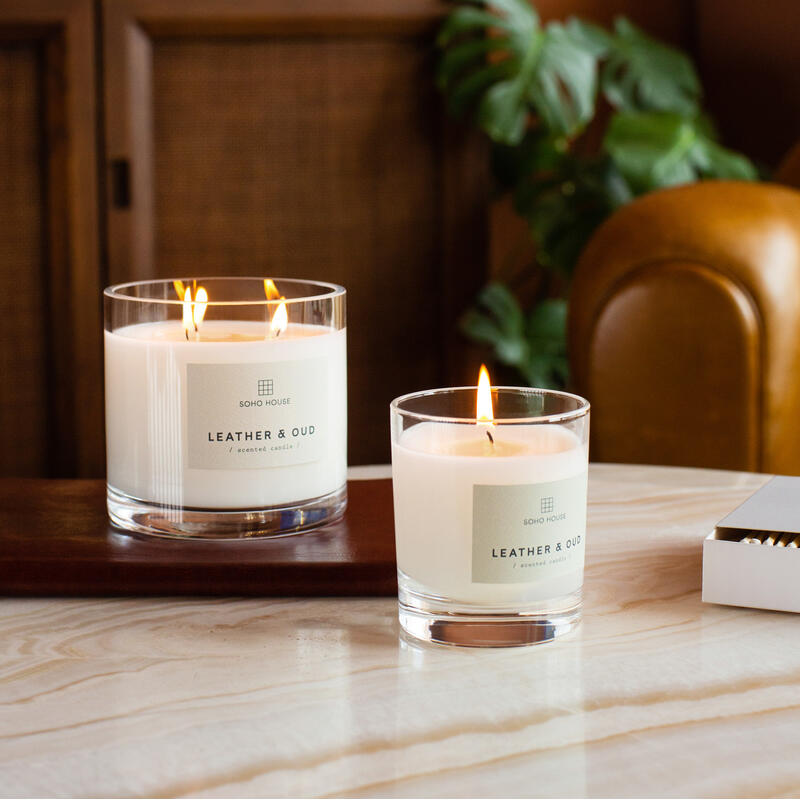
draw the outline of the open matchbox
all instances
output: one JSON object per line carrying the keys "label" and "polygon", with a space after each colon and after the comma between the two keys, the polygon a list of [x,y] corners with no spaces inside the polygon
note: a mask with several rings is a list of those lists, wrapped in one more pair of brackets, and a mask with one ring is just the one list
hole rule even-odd
{"label": "open matchbox", "polygon": [[[712,603],[800,613],[800,547],[777,546],[769,542],[778,541],[784,533],[783,541],[794,539],[794,534],[799,534],[796,543],[800,544],[800,477],[776,476],[720,522],[703,543],[702,601]],[[768,543],[759,543],[762,538]]]}

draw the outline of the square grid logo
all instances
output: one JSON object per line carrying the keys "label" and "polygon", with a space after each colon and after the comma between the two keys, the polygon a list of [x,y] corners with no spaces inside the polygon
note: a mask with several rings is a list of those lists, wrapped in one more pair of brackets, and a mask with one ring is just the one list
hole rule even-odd
{"label": "square grid logo", "polygon": [[541,498],[540,507],[541,513],[549,513],[553,512],[554,508],[554,498],[551,496]]}
{"label": "square grid logo", "polygon": [[273,396],[273,379],[260,379],[258,382],[258,396]]}

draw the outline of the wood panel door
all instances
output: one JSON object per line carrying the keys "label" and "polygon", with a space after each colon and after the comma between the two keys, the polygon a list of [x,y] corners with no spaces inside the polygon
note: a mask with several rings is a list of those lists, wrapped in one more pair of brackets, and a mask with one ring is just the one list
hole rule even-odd
{"label": "wood panel door", "polygon": [[0,5],[0,273],[0,474],[27,476],[101,475],[104,469],[101,352],[100,283],[98,262],[94,20],[92,0],[8,0]]}
{"label": "wood panel door", "polygon": [[474,380],[466,369],[455,321],[481,284],[485,272],[487,161],[478,139],[445,120],[433,82],[434,34],[447,6],[433,0],[241,0],[233,4],[227,0],[103,0],[109,269],[112,281],[188,275],[269,275],[322,279],[343,284],[348,290],[350,463],[388,461],[388,403],[395,395],[452,381]]}

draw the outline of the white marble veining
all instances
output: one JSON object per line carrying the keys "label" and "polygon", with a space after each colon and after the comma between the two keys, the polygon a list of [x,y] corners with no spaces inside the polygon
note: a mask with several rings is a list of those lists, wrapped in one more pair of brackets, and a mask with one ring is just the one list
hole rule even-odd
{"label": "white marble veining", "polygon": [[790,796],[800,791],[800,761],[795,754],[800,728],[800,618],[796,615],[703,605],[700,600],[702,540],[715,522],[766,481],[766,476],[699,470],[602,465],[591,468],[585,618],[579,631],[566,639],[535,647],[489,651],[413,645],[399,639],[394,599],[184,599],[0,600],[0,795],[89,796],[621,796]]}

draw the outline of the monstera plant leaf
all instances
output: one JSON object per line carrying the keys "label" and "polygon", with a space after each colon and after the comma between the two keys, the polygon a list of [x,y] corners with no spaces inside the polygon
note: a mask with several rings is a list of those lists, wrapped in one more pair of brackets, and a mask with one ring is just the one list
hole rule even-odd
{"label": "monstera plant leaf", "polygon": [[611,120],[604,141],[605,148],[622,174],[637,193],[707,178],[755,180],[758,176],[755,166],[745,157],[724,148],[715,141],[712,129],[703,117],[687,118],[675,113],[661,112],[642,112],[638,113],[617,113]]}
{"label": "monstera plant leaf", "polygon": [[601,88],[607,100],[616,108],[623,111],[654,110],[669,111],[685,115],[697,114],[701,87],[691,61],[686,55],[648,36],[623,16],[615,20],[615,34],[606,53],[607,59],[601,72]]}
{"label": "monstera plant leaf", "polygon": [[461,321],[462,328],[473,340],[492,347],[498,360],[507,365],[518,366],[526,360],[528,355],[528,347],[525,338],[525,321],[523,313],[516,299],[506,287],[497,283],[490,283],[482,289],[477,299],[478,307],[467,311]]}
{"label": "monstera plant leaf", "polygon": [[566,323],[566,301],[562,299],[549,299],[539,303],[526,318],[516,299],[504,285],[490,282],[480,293],[477,307],[467,312],[462,319],[462,329],[472,340],[491,346],[495,357],[499,362],[517,369],[529,385],[541,388],[555,388],[564,384],[568,371],[565,337]]}
{"label": "monstera plant leaf", "polygon": [[[597,79],[596,57],[585,43],[590,40],[594,49],[600,47],[598,28],[574,21],[566,26],[553,21],[542,29],[537,13],[526,0],[478,0],[477,7],[461,6],[449,15],[439,34],[438,44],[446,50],[439,64],[438,83],[449,95],[450,106],[456,113],[477,104],[477,122],[493,141],[514,146],[525,138],[530,110],[534,110],[552,134],[573,135],[580,131],[594,114]],[[492,35],[477,39],[469,38],[470,34],[485,32],[487,28],[493,31]]]}

